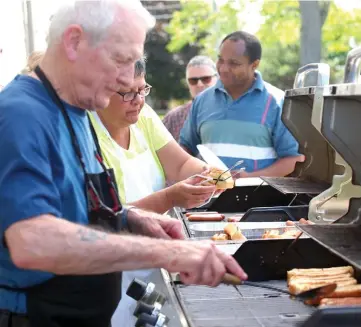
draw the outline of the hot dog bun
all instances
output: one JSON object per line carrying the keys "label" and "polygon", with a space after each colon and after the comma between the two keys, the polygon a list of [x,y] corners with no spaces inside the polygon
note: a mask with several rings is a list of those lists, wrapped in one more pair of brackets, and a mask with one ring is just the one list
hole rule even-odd
{"label": "hot dog bun", "polygon": [[355,298],[360,298],[361,300],[361,285],[359,284],[357,285],[344,286],[342,287],[338,286],[335,291],[325,296],[321,296],[313,299],[308,300],[304,303],[311,305],[319,305],[321,302],[321,300],[327,297],[327,299],[334,298],[340,299],[341,298],[350,298],[348,297]]}
{"label": "hot dog bun", "polygon": [[309,280],[301,282],[296,282],[296,281],[289,284],[289,290],[291,294],[297,294],[316,288],[324,286],[331,284],[336,283],[338,287],[342,287],[351,285],[355,285],[357,284],[357,280],[351,277],[349,277],[341,280],[339,279],[321,280],[317,282],[312,282]]}
{"label": "hot dog bun", "polygon": [[235,224],[229,223],[231,224],[227,224],[224,228],[224,232],[229,236],[231,240],[247,240],[246,238],[238,229]]}
{"label": "hot dog bun", "polygon": [[287,280],[290,292],[293,294],[298,294],[305,291],[330,284],[336,283],[338,288],[357,284],[357,280],[353,277],[354,275],[354,269],[350,266],[342,266],[344,267],[339,267],[320,269],[295,269],[288,271],[287,276]]}
{"label": "hot dog bun", "polygon": [[221,233],[213,235],[211,239],[214,241],[223,241],[228,240],[230,239],[228,235],[224,233]]}
{"label": "hot dog bun", "polygon": [[332,306],[361,306],[361,297],[347,297],[345,298],[325,298],[321,300],[321,307]]}
{"label": "hot dog bun", "polygon": [[[234,187],[235,183],[230,172],[229,171],[224,173],[225,172],[221,169],[215,168],[211,168],[208,174],[206,175],[213,178],[214,179],[208,183],[216,185],[216,188],[219,189],[225,190],[226,189],[230,189]],[[218,180],[216,179],[221,178]]]}
{"label": "hot dog bun", "polygon": [[237,226],[231,223],[229,224],[227,224],[224,228],[224,233],[218,233],[212,236],[212,240],[216,241],[217,240],[242,240],[246,241],[247,239],[242,233],[242,232],[238,230]]}
{"label": "hot dog bun", "polygon": [[344,266],[340,267],[336,267],[319,269],[293,269],[287,272],[287,278],[288,282],[292,277],[301,277],[299,276],[308,277],[319,277],[336,276],[349,273],[353,276],[354,274],[354,270],[352,266]]}

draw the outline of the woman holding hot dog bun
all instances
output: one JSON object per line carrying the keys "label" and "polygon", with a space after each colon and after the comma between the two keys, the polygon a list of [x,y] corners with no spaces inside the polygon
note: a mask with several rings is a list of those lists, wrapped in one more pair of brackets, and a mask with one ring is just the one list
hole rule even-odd
{"label": "woman holding hot dog bun", "polygon": [[[134,84],[129,87],[123,87],[112,97],[108,107],[92,115],[91,120],[99,141],[106,164],[114,169],[120,197],[122,202],[159,213],[163,213],[175,206],[189,208],[201,205],[211,196],[215,186],[196,185],[202,180],[198,178],[188,178],[192,175],[202,173],[206,168],[205,163],[187,154],[177,143],[162,123],[158,116],[145,102],[145,97],[151,92],[151,86],[145,81],[145,61],[142,59],[136,63]],[[177,183],[166,188],[166,180]]]}

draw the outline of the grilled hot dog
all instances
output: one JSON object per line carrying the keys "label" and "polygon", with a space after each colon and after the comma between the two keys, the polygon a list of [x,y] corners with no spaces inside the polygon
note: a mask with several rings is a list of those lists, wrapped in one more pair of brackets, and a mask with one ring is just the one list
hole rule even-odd
{"label": "grilled hot dog", "polygon": [[222,221],[225,217],[224,215],[220,214],[205,214],[201,215],[197,214],[193,214],[193,215],[188,216],[188,220],[191,221]]}

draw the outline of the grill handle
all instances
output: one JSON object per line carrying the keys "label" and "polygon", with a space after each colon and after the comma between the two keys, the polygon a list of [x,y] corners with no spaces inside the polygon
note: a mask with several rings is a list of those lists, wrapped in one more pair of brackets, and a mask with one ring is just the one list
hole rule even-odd
{"label": "grill handle", "polygon": [[344,79],[344,83],[356,83],[360,80],[361,64],[361,47],[357,47],[350,51],[347,56],[345,67]]}
{"label": "grill handle", "polygon": [[[296,89],[305,87],[316,86],[325,86],[329,84],[330,76],[330,65],[323,63],[310,63],[298,69],[294,82],[293,88]],[[313,82],[313,78],[309,78],[310,73],[317,73],[317,78],[316,82]]]}

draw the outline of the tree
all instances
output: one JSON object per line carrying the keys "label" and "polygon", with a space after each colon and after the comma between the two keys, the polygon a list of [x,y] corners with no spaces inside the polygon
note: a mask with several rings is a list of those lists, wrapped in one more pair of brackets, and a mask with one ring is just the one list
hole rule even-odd
{"label": "tree", "polygon": [[[302,27],[302,17],[298,3],[294,1],[281,1],[277,2],[267,2],[262,9],[261,14],[265,19],[258,33],[265,51],[262,62],[261,68],[264,73],[265,78],[276,85],[283,88],[288,88],[292,87],[294,77],[298,68],[302,66],[306,63],[315,62],[327,62],[331,67],[331,82],[342,82],[344,66],[347,54],[351,50],[350,39],[354,39],[356,44],[361,41],[361,10],[344,11],[333,2],[329,2],[325,8],[321,8],[325,3],[321,2],[319,5],[323,13],[319,13],[320,23],[322,23],[322,43],[316,51],[317,55],[307,60],[301,58],[301,52],[311,48],[314,41],[312,38],[308,41],[305,39],[300,43]],[[309,21],[311,30],[313,24]],[[289,78],[284,73],[289,72]],[[321,53],[321,57],[317,56]]]}
{"label": "tree", "polygon": [[324,61],[328,63],[332,69],[331,81],[334,83],[343,82],[344,66],[348,52],[354,47],[361,46],[361,9],[355,9],[351,11],[342,11],[333,3],[330,7],[328,16],[323,28],[323,55]]}
{"label": "tree", "polygon": [[[345,11],[331,1],[272,1],[264,0],[259,14],[263,17],[263,21],[257,33],[263,48],[263,54],[260,69],[265,79],[278,87],[283,89],[292,88],[294,78],[298,68],[306,63],[326,61],[331,67],[331,82],[342,81],[343,68],[347,54],[351,50],[350,39],[354,39],[356,43],[361,42],[361,10]],[[167,48],[173,52],[179,51],[186,44],[194,44],[199,43],[202,52],[207,55],[215,55],[216,42],[226,34],[245,27],[245,15],[241,15],[249,1],[239,0],[228,0],[216,13],[209,4],[199,1],[182,1],[182,11],[175,12],[168,29],[172,39]]]}
{"label": "tree", "polygon": [[300,61],[300,65],[303,66],[310,63],[320,63],[322,56],[321,52],[322,48],[322,28],[324,24],[328,14],[331,2],[329,1],[303,1],[299,0],[299,4],[301,19],[301,32]]}
{"label": "tree", "polygon": [[180,51],[186,45],[196,45],[200,47],[203,53],[214,58],[216,57],[220,40],[224,36],[236,30],[240,29],[244,26],[246,17],[239,14],[245,9],[245,1],[241,0],[230,0],[218,8],[214,8],[209,1],[191,1],[181,0],[182,10],[174,12],[173,17],[167,29],[171,37],[170,43],[168,44],[167,49],[172,52]]}
{"label": "tree", "polygon": [[186,86],[185,79],[185,72],[188,61],[194,56],[198,54],[198,47],[186,45],[178,54],[167,52],[166,46],[170,38],[168,34],[162,29],[154,29],[149,32],[145,45],[145,50],[147,58],[147,80],[149,84],[153,86],[152,91],[152,99],[158,101],[153,104],[156,109],[167,109],[168,105],[167,102],[172,99],[189,99],[189,92]]}
{"label": "tree", "polygon": [[292,88],[296,72],[300,65],[299,51],[300,47],[299,42],[301,18],[299,12],[298,1],[274,1],[265,3],[262,8],[260,13],[264,19],[264,21],[257,34],[262,44],[263,52],[260,69],[263,75],[264,79],[282,89]]}

